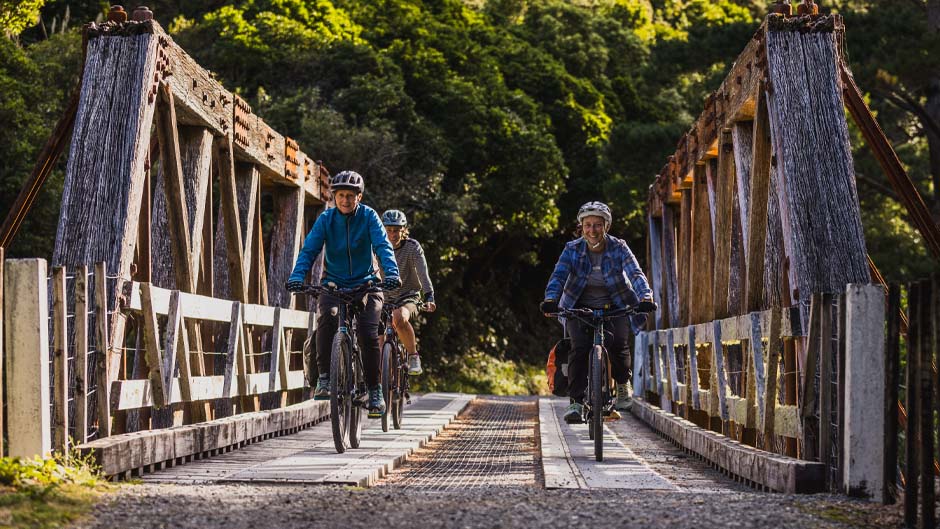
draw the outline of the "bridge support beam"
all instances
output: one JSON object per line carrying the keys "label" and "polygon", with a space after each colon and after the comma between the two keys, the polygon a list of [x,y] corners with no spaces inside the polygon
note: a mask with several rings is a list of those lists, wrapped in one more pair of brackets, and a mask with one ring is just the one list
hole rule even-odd
{"label": "bridge support beam", "polygon": [[849,495],[878,499],[882,497],[884,485],[883,466],[886,441],[883,436],[885,416],[884,405],[884,377],[878,375],[885,370],[884,337],[885,310],[884,289],[879,285],[849,284],[846,291],[846,312],[845,413],[843,437],[844,455],[843,482]]}

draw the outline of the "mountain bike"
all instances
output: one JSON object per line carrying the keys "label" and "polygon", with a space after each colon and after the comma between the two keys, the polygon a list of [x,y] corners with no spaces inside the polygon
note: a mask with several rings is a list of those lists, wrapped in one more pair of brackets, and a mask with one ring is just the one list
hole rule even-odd
{"label": "mountain bike", "polygon": [[361,442],[362,420],[361,413],[368,403],[368,391],[366,387],[361,351],[356,337],[357,317],[361,309],[359,301],[367,294],[383,291],[381,287],[370,282],[355,288],[347,289],[339,288],[332,284],[328,286],[306,285],[304,293],[315,295],[327,294],[341,300],[339,306],[333,309],[333,315],[337,316],[338,326],[331,348],[330,379],[330,415],[334,445],[337,453],[344,453],[347,448],[358,448]]}
{"label": "mountain bike", "polygon": [[589,437],[594,443],[594,454],[597,461],[603,461],[603,417],[612,413],[614,406],[615,387],[609,373],[609,359],[607,350],[604,346],[604,326],[607,321],[636,314],[635,308],[629,308],[608,310],[580,308],[568,309],[560,309],[554,316],[566,318],[575,318],[594,328],[594,344],[589,356],[587,398],[582,409],[582,421],[588,423]]}
{"label": "mountain bike", "polygon": [[419,311],[424,310],[426,304],[414,300],[416,294],[408,293],[393,302],[386,301],[383,306],[382,321],[385,326],[384,336],[385,338],[381,356],[382,382],[387,411],[382,418],[382,426],[383,432],[389,432],[389,423],[395,429],[401,429],[403,408],[406,402],[410,404],[409,382],[407,357],[407,353],[400,342],[392,324],[393,311],[410,302],[415,304]]}

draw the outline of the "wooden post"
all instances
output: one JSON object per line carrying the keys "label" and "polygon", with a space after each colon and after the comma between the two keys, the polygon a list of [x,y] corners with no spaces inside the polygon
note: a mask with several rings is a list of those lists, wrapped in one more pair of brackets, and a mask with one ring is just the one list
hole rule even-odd
{"label": "wooden post", "polygon": [[712,405],[712,409],[717,411],[717,417],[712,414],[711,421],[711,430],[722,433],[724,424],[729,418],[726,400],[727,386],[724,364],[721,326],[720,321],[713,322],[713,331],[714,335],[712,349],[712,384],[711,393],[713,398],[709,399],[717,404]]}
{"label": "wooden post", "polygon": [[689,354],[690,376],[689,383],[692,393],[691,401],[692,407],[696,410],[701,410],[702,406],[700,401],[699,388],[699,381],[697,355],[695,326],[688,326],[688,348]]}
{"label": "wooden post", "polygon": [[[669,329],[667,332],[667,357],[669,364],[669,378],[670,384],[671,400],[675,402],[680,401],[677,373],[677,366],[674,341],[673,330]],[[677,412],[679,410],[673,410]]]}
{"label": "wooden post", "polygon": [[53,271],[52,287],[53,309],[52,315],[53,327],[53,378],[52,382],[53,394],[54,426],[53,449],[64,454],[68,449],[68,396],[69,388],[67,352],[68,348],[67,310],[66,291],[66,271],[64,267],[56,267]]}
{"label": "wooden post", "polygon": [[[6,340],[5,333],[6,326],[4,300],[4,278],[5,252],[4,248],[0,245],[0,399],[5,395],[5,385],[6,362],[7,354],[5,346]],[[5,447],[6,430],[4,426],[6,424],[4,406],[0,404],[0,457],[6,456]]]}
{"label": "wooden post", "polygon": [[679,308],[681,325],[687,325],[698,322],[691,322],[691,295],[690,275],[691,269],[692,235],[692,189],[682,189],[681,194],[679,237],[678,277],[679,285]]}
{"label": "wooden post", "polygon": [[709,206],[707,174],[704,164],[695,165],[693,184],[693,216],[692,263],[690,273],[690,307],[691,323],[696,324],[708,322],[713,320],[712,308],[714,255],[711,216]]}
{"label": "wooden post", "polygon": [[171,363],[169,377],[166,373],[159,342],[160,333],[158,326],[157,315],[153,305],[151,283],[140,283],[141,308],[143,324],[143,343],[148,375],[154,408],[161,408],[170,404],[170,393],[172,374],[173,367]]}
{"label": "wooden post", "polygon": [[[647,351],[645,346],[646,332],[642,331],[636,334],[634,342],[634,350],[632,372],[632,380],[634,395],[638,397],[645,398],[645,387],[646,361]],[[305,369],[307,367],[305,361]]]}
{"label": "wooden post", "polygon": [[802,459],[812,461],[817,459],[819,423],[816,417],[817,401],[815,389],[815,380],[817,373],[817,365],[821,340],[822,294],[814,293],[811,298],[810,317],[810,323],[808,337],[808,344],[803,384],[803,401],[801,405],[801,414],[803,425],[803,435],[802,444],[803,450]]}
{"label": "wooden post", "polygon": [[682,321],[679,311],[679,281],[677,273],[676,230],[674,218],[675,214],[673,207],[664,204],[663,219],[662,247],[663,261],[663,282],[665,289],[665,301],[668,307],[668,327],[674,328],[686,325],[688,321]]}
{"label": "wooden post", "polygon": [[[654,300],[659,307],[664,307],[663,276],[664,278],[661,247],[662,247],[661,235],[662,227],[662,219],[653,217],[652,213],[647,215],[649,235],[648,242],[650,259],[649,264],[650,268],[649,273],[649,278],[653,292]],[[668,328],[668,321],[664,321],[663,316],[664,311],[660,310],[655,313],[655,329],[660,330]]]}
{"label": "wooden post", "polygon": [[4,280],[4,290],[5,342],[8,352],[5,365],[8,382],[6,403],[8,447],[9,456],[31,458],[37,455],[47,455],[52,451],[48,359],[49,349],[48,320],[49,316],[46,263],[43,259],[9,260],[6,264]]}
{"label": "wooden post", "polygon": [[656,392],[660,401],[660,407],[667,412],[668,398],[664,395],[663,380],[663,365],[661,360],[660,337],[659,331],[653,331],[651,334],[653,338],[653,368],[652,373],[655,379],[651,389]]}
{"label": "wooden post", "polygon": [[[108,355],[110,350],[109,341],[108,295],[107,288],[107,266],[105,262],[95,263],[94,274],[95,323],[96,373],[96,396],[99,438],[109,436],[111,432],[110,399],[110,386],[112,379]],[[116,380],[117,372],[112,375]]]}
{"label": "wooden post", "polygon": [[885,446],[885,453],[883,471],[883,481],[885,485],[882,497],[882,504],[894,504],[898,495],[896,488],[896,481],[898,462],[898,406],[900,375],[900,322],[901,294],[899,284],[893,283],[888,287],[887,328],[885,348],[885,387],[883,407],[883,412],[885,416],[885,428],[884,432]]}
{"label": "wooden post", "polygon": [[[783,342],[781,337],[782,317],[782,312],[780,308],[771,308],[771,314],[770,329],[768,339],[768,355],[766,385],[766,393],[764,397],[762,431],[763,444],[766,450],[772,447],[775,433],[775,410],[777,403],[777,394],[778,368],[783,350]],[[754,339],[752,330],[752,340]]]}
{"label": "wooden post", "polygon": [[76,442],[80,444],[86,441],[88,429],[88,420],[87,397],[88,390],[87,377],[88,363],[87,359],[88,347],[88,266],[80,266],[75,269],[74,290],[74,321],[75,335],[74,346],[75,368],[74,378],[75,382],[76,432]]}

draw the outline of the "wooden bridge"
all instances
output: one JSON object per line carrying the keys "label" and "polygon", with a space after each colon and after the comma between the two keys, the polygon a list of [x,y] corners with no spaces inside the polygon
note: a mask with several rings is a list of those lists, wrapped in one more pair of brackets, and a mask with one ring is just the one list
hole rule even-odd
{"label": "wooden bridge", "polygon": [[[310,399],[303,342],[316,326],[316,315],[282,289],[307,229],[329,200],[326,169],[273,129],[175,44],[144,7],[130,15],[114,11],[108,23],[85,26],[85,60],[81,86],[0,235],[8,243],[56,157],[72,138],[51,271],[41,258],[1,262],[9,455],[46,454],[75,446],[97,457],[107,475],[125,477],[225,452],[274,436],[294,434],[326,418],[326,409]],[[768,16],[650,188],[647,267],[660,312],[636,341],[634,360],[635,415],[678,445],[729,475],[761,489],[793,492],[838,491],[891,502],[896,496],[898,404],[899,303],[887,305],[877,269],[868,257],[858,207],[845,107],[858,125],[934,255],[940,259],[940,232],[867,108],[842,57],[842,22],[838,16]],[[921,443],[905,460],[928,462],[905,470],[906,484],[932,489],[932,436],[913,434],[934,427],[930,368],[940,316],[939,284],[917,296],[908,329],[909,370],[907,409],[921,414],[905,423],[908,443]],[[571,457],[576,434],[545,423],[541,427],[544,479],[586,485],[598,471],[558,462]],[[546,400],[534,414],[545,422],[556,405]],[[442,403],[455,411],[434,428],[443,428],[463,407]],[[407,449],[385,464],[386,471],[411,452]]]}

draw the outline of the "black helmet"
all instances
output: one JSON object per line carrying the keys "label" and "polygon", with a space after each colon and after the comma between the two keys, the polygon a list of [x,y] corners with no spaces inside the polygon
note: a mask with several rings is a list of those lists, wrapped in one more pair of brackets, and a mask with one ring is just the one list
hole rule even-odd
{"label": "black helmet", "polygon": [[334,176],[331,180],[330,186],[332,191],[342,190],[344,189],[354,191],[358,193],[363,193],[364,187],[364,181],[361,175],[353,171],[342,171]]}

